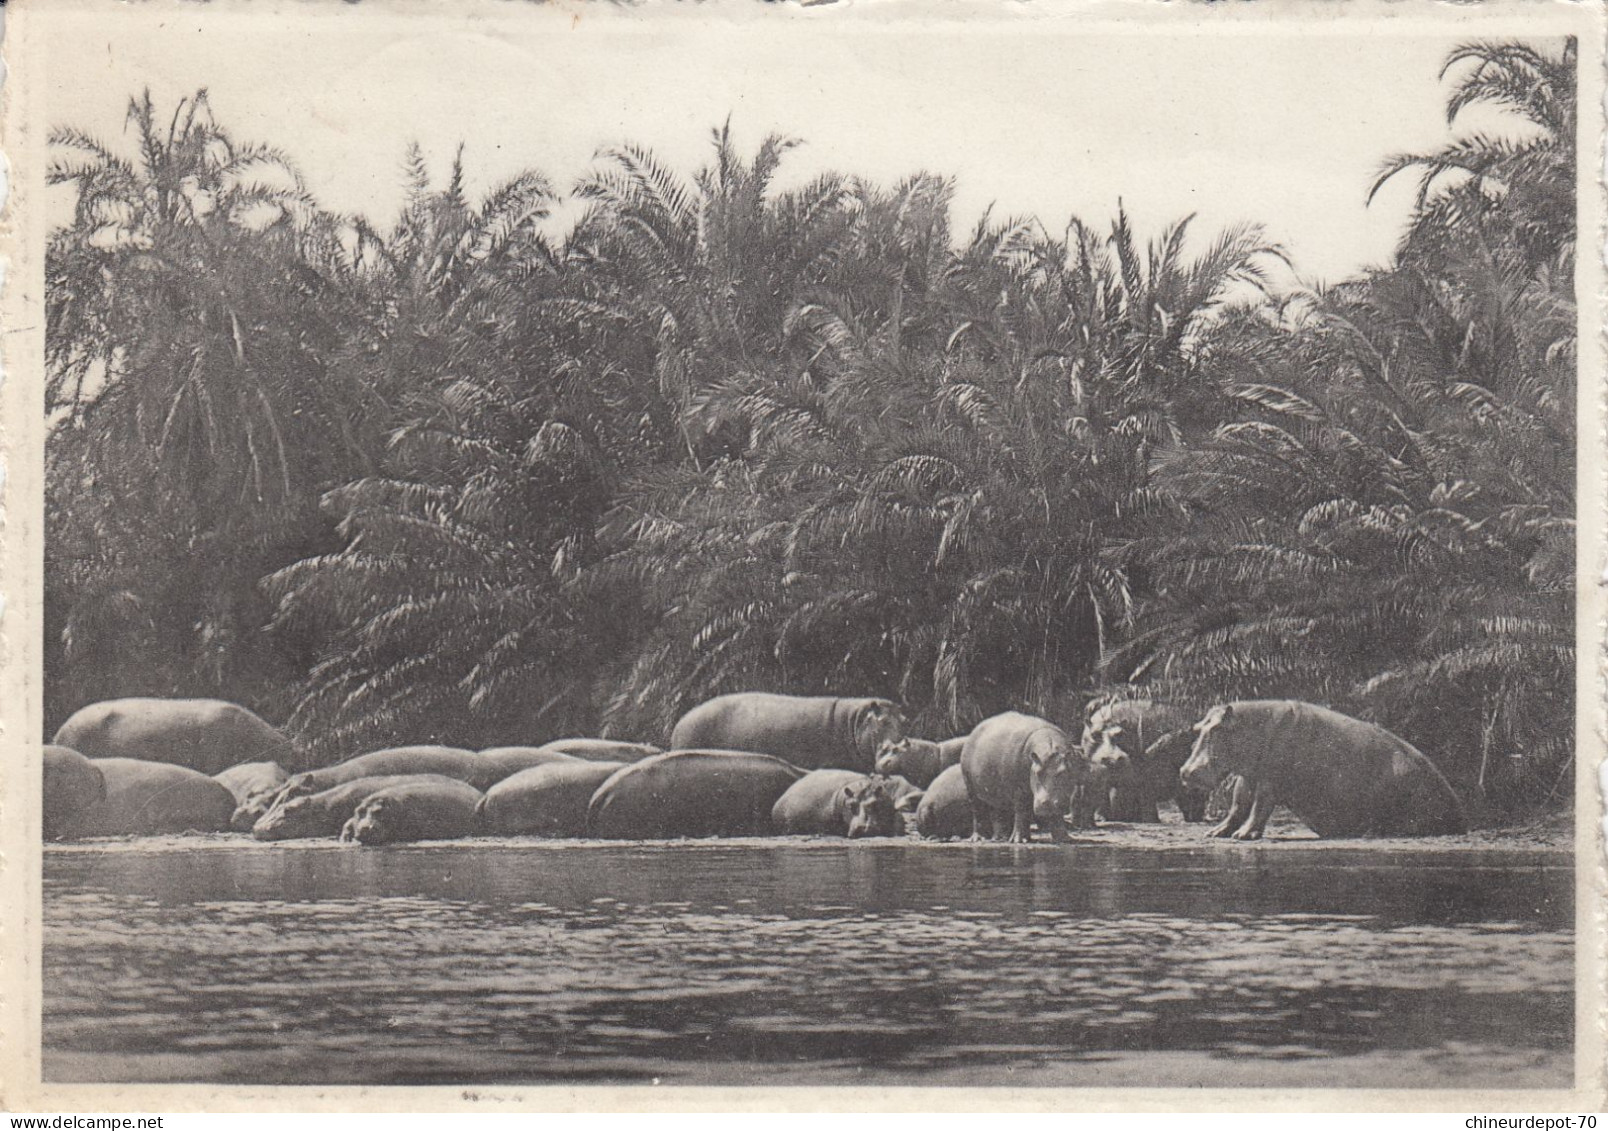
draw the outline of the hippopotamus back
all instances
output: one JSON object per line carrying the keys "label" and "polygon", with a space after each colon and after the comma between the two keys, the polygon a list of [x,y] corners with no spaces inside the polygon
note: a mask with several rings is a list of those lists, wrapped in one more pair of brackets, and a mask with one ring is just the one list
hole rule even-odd
{"label": "hippopotamus back", "polygon": [[84,809],[68,821],[64,835],[74,837],[133,835],[155,835],[189,832],[216,832],[226,830],[235,805],[234,797],[225,787],[199,771],[168,763],[119,758],[92,759],[102,777],[105,791],[102,800]]}
{"label": "hippopotamus back", "polygon": [[893,786],[888,779],[846,770],[821,769],[808,772],[785,791],[772,808],[771,821],[777,831],[788,834],[813,834],[851,837],[892,836],[900,832],[902,823],[896,810]]}
{"label": "hippopotamus back", "polygon": [[716,697],[688,711],[674,727],[671,738],[672,749],[720,749],[769,754],[804,769],[841,768],[872,772],[880,748],[903,737],[899,708],[889,700],[870,698],[803,697],[757,692],[745,692]]}
{"label": "hippopotamus back", "polygon": [[624,763],[587,761],[566,756],[564,760],[526,769],[499,782],[487,791],[480,805],[482,830],[487,834],[578,837],[585,835],[588,806],[598,787],[618,770],[624,768]]}
{"label": "hippopotamus back", "polygon": [[762,835],[772,831],[771,814],[776,802],[805,772],[778,758],[763,754],[726,750],[688,750],[657,755],[618,770],[598,788],[589,805],[587,829],[590,836],[621,839]]}
{"label": "hippopotamus back", "polygon": [[483,761],[478,753],[466,749],[434,745],[415,745],[383,749],[355,756],[330,766],[294,775],[281,788],[277,800],[318,793],[342,784],[368,777],[428,774],[454,778],[476,786],[498,772],[498,761]]}
{"label": "hippopotamus back", "polygon": [[1239,701],[1214,708],[1199,722],[1193,750],[1180,775],[1196,788],[1211,789],[1228,774],[1242,774],[1250,791],[1267,797],[1235,835],[1247,839],[1259,836],[1274,802],[1284,804],[1320,836],[1395,835],[1433,835],[1467,831],[1467,818],[1459,797],[1431,761],[1409,743],[1381,727],[1317,705],[1291,700]]}
{"label": "hippopotamus back", "polygon": [[243,761],[271,760],[295,765],[295,748],[284,734],[244,707],[221,700],[196,699],[127,698],[93,703],[74,713],[58,730],[53,743],[76,750],[92,760],[119,758],[180,765],[210,776]]}
{"label": "hippopotamus back", "polygon": [[916,811],[916,829],[921,836],[928,839],[952,839],[970,836],[973,830],[973,810],[961,767],[956,765],[943,770],[924,792]]}
{"label": "hippopotamus back", "polygon": [[544,744],[540,749],[560,753],[576,759],[602,762],[633,763],[664,752],[661,748],[647,744],[598,738],[573,737],[554,740]]}
{"label": "hippopotamus back", "polygon": [[571,755],[543,747],[506,746],[490,748],[480,751],[478,756],[483,764],[482,776],[487,783],[481,789],[487,789],[511,776],[532,768],[554,763],[575,763],[581,761]]}
{"label": "hippopotamus back", "polygon": [[316,793],[282,797],[252,826],[251,832],[258,840],[275,840],[336,836],[360,803],[372,794],[389,787],[417,781],[442,782],[459,780],[439,775],[419,774],[374,775],[342,783]]}
{"label": "hippopotamus back", "polygon": [[369,795],[357,807],[340,832],[340,841],[365,845],[379,845],[429,840],[454,839],[475,835],[479,827],[479,810],[483,795],[471,785],[454,779],[422,777],[388,786]]}
{"label": "hippopotamus back", "polygon": [[42,826],[44,839],[57,839],[66,834],[82,813],[104,800],[106,792],[104,776],[92,761],[76,751],[61,746],[44,745],[42,756]]}

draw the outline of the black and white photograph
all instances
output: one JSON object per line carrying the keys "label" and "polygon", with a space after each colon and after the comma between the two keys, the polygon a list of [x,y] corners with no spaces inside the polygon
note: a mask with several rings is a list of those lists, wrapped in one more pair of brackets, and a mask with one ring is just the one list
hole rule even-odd
{"label": "black and white photograph", "polygon": [[453,1109],[502,1092],[563,1108],[602,1095],[648,1110],[680,1088],[834,1110],[906,1088],[918,1109],[984,1087],[1013,1102],[1118,1111],[1139,1091],[1182,1109],[1372,1104],[1603,1109],[1602,340],[1602,4],[816,3],[22,3],[4,12],[10,221],[4,347],[6,860],[6,1104],[271,1110],[430,1087]]}

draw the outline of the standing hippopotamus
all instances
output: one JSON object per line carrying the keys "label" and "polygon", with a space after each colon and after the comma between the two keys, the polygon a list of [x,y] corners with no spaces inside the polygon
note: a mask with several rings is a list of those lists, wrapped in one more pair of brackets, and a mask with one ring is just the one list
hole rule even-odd
{"label": "standing hippopotamus", "polygon": [[542,745],[541,749],[564,754],[580,760],[606,762],[633,763],[664,752],[661,748],[646,744],[598,738],[574,737],[554,740]]}
{"label": "standing hippopotamus", "polygon": [[[974,810],[974,838],[983,839],[984,817],[988,818],[995,839],[1007,838],[1014,843],[1027,842],[1034,818],[1057,841],[1067,840],[1065,818],[1071,813],[1075,788],[1101,780],[1095,769],[1064,731],[1046,720],[1016,712],[1006,712],[979,723],[965,743],[960,764]],[[1119,763],[1099,768],[1106,772],[1120,767]]]}
{"label": "standing hippopotamus", "polygon": [[898,775],[904,777],[915,785],[923,787],[931,784],[944,769],[958,765],[967,736],[961,736],[936,743],[923,739],[908,737],[884,746],[875,762],[876,773],[888,776]]}
{"label": "standing hippopotamus", "polygon": [[970,836],[974,828],[974,813],[963,772],[959,764],[943,770],[920,797],[915,814],[916,831],[925,839],[952,839]]}
{"label": "standing hippopotamus", "polygon": [[478,815],[483,794],[467,783],[451,779],[416,779],[389,786],[371,794],[360,803],[339,834],[342,842],[366,845],[379,845],[427,840],[455,839],[475,835],[479,828]]}
{"label": "standing hippopotamus", "polygon": [[802,697],[756,692],[721,695],[688,711],[675,726],[671,738],[672,749],[723,749],[769,754],[804,769],[840,768],[871,772],[880,749],[902,738],[902,720],[899,708],[889,700],[869,698]]}
{"label": "standing hippopotamus", "polygon": [[278,762],[249,762],[232,767],[212,777],[228,788],[236,800],[236,807],[229,826],[234,831],[249,831],[255,823],[272,805],[280,790],[289,779],[289,774]]}
{"label": "standing hippopotamus", "polygon": [[893,790],[888,779],[870,776],[847,770],[819,769],[807,773],[784,792],[772,809],[771,820],[777,831],[788,834],[820,834],[855,838],[899,835],[902,823],[896,810]]}
{"label": "standing hippopotamus", "polygon": [[129,698],[92,703],[73,714],[57,732],[53,743],[73,749],[92,759],[120,758],[180,765],[210,776],[243,761],[271,760],[294,765],[296,753],[288,737],[246,708],[225,701],[209,699]]}
{"label": "standing hippopotamus", "polygon": [[1286,805],[1319,836],[1435,835],[1465,832],[1469,824],[1461,802],[1439,770],[1415,747],[1383,728],[1317,705],[1291,700],[1237,701],[1215,707],[1197,724],[1193,752],[1180,771],[1183,781],[1193,788],[1209,791],[1228,774],[1241,774],[1246,786],[1236,792],[1228,818],[1210,831],[1210,836],[1258,839],[1276,802]]}
{"label": "standing hippopotamus", "polygon": [[805,771],[770,755],[726,750],[686,750],[657,755],[618,770],[598,788],[590,803],[586,828],[590,836],[620,839],[763,835],[772,831],[771,814],[776,802]]}
{"label": "standing hippopotamus", "polygon": [[532,767],[500,781],[487,791],[481,804],[481,822],[484,833],[496,835],[528,835],[558,837],[577,837],[585,835],[588,807],[595,790],[626,763],[586,761],[566,756],[563,761]]}
{"label": "standing hippopotamus", "polygon": [[384,749],[356,756],[334,765],[295,775],[281,788],[275,802],[318,793],[335,786],[367,777],[428,774],[444,776],[467,782],[479,789],[492,783],[486,778],[497,773],[499,767],[496,761],[483,761],[480,755],[470,750],[436,745],[418,745]]}
{"label": "standing hippopotamus", "polygon": [[236,803],[228,789],[203,773],[168,763],[119,758],[92,759],[103,780],[105,793],[102,800],[69,817],[61,834],[65,838],[131,835],[154,835],[189,832],[219,832],[227,829]]}
{"label": "standing hippopotamus", "polygon": [[75,750],[55,745],[44,745],[42,757],[42,821],[43,839],[54,840],[64,835],[83,812],[103,801],[106,795],[106,786],[103,774],[92,761]]}
{"label": "standing hippopotamus", "polygon": [[1158,801],[1173,797],[1187,821],[1203,819],[1206,796],[1181,784],[1178,771],[1188,756],[1195,715],[1183,706],[1144,699],[1127,699],[1104,703],[1091,713],[1083,730],[1081,747],[1093,762],[1103,740],[1127,754],[1128,768],[1113,774],[1108,793],[1099,806],[1112,821],[1159,822]]}
{"label": "standing hippopotamus", "polygon": [[281,798],[250,829],[256,839],[268,841],[303,838],[336,836],[359,804],[374,793],[391,786],[417,781],[430,782],[451,782],[459,779],[436,775],[415,775],[401,774],[373,776],[342,783],[316,793]]}

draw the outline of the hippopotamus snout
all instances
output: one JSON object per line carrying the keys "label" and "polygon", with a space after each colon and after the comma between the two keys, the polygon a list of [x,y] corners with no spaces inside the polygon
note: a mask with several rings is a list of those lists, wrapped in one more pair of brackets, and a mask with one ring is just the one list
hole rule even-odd
{"label": "hippopotamus snout", "polygon": [[342,843],[370,844],[380,840],[380,828],[372,818],[372,813],[363,815],[355,815],[347,820],[341,830],[339,838]]}

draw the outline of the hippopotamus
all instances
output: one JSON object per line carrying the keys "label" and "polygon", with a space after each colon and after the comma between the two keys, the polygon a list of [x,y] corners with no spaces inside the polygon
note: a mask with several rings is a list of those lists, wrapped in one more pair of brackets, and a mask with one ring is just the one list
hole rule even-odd
{"label": "hippopotamus", "polygon": [[598,738],[573,737],[554,740],[542,745],[541,749],[564,754],[581,760],[607,762],[633,763],[664,752],[661,748],[646,744]]}
{"label": "hippopotamus", "polygon": [[875,763],[876,773],[887,776],[900,775],[917,786],[926,787],[947,767],[958,765],[966,736],[961,736],[937,743],[918,738],[906,737],[897,742],[885,745],[879,753]]}
{"label": "hippopotamus", "polygon": [[152,835],[189,832],[215,832],[227,830],[236,802],[227,788],[203,773],[170,763],[120,758],[92,759],[104,782],[103,799],[81,810],[67,820],[61,835],[70,838],[128,835]]}
{"label": "hippopotamus", "polygon": [[788,834],[820,834],[858,838],[896,835],[902,831],[902,822],[896,809],[892,785],[886,778],[870,776],[847,770],[820,769],[808,772],[785,791],[771,810],[771,821],[777,831]]}
{"label": "hippopotamus", "polygon": [[256,839],[269,841],[302,838],[336,836],[360,803],[372,794],[389,787],[414,781],[450,782],[459,780],[441,775],[398,774],[373,776],[342,783],[313,794],[291,796],[278,800],[250,829]]}
{"label": "hippopotamus", "polygon": [[270,808],[284,784],[289,780],[290,775],[278,762],[245,762],[211,776],[229,789],[236,800],[236,807],[229,826],[233,831],[250,831],[255,822]]}
{"label": "hippopotamus", "polygon": [[587,831],[590,836],[621,839],[762,835],[772,832],[771,814],[776,802],[805,772],[776,756],[729,750],[677,750],[648,758],[615,771],[597,790],[588,806]]}
{"label": "hippopotamus", "polygon": [[93,760],[116,758],[177,764],[211,776],[243,761],[271,760],[295,766],[296,752],[288,737],[246,708],[233,703],[211,699],[125,698],[94,703],[77,711],[59,728],[52,742],[75,750]]}
{"label": "hippopotamus", "polygon": [[1177,772],[1187,758],[1193,737],[1191,728],[1196,716],[1181,706],[1144,699],[1110,701],[1096,708],[1090,715],[1082,732],[1081,747],[1092,763],[1104,740],[1124,752],[1128,759],[1127,769],[1113,773],[1108,793],[1097,804],[1111,821],[1159,822],[1158,801],[1173,797],[1186,820],[1195,821],[1203,819],[1206,795],[1183,786]]}
{"label": "hippopotamus", "polygon": [[983,839],[985,817],[992,826],[993,839],[1007,839],[1007,821],[1011,822],[1008,838],[1013,843],[1027,842],[1034,819],[1057,841],[1067,840],[1066,819],[1072,810],[1075,788],[1104,780],[1100,775],[1120,768],[1126,757],[1096,768],[1064,731],[1046,720],[1012,711],[999,714],[978,724],[965,743],[960,764],[974,810],[974,839]]}
{"label": "hippopotamus", "polygon": [[915,813],[916,830],[924,839],[954,839],[971,835],[974,827],[973,809],[962,769],[958,764],[942,771],[920,796]]}
{"label": "hippopotamus", "polygon": [[485,784],[476,786],[483,790],[516,774],[529,769],[553,763],[576,763],[582,760],[571,755],[545,747],[507,746],[481,750],[478,756],[482,763],[480,778]]}
{"label": "hippopotamus", "polygon": [[295,775],[282,786],[275,802],[318,793],[335,786],[367,777],[430,774],[450,777],[472,784],[478,789],[490,784],[499,768],[497,760],[484,761],[481,755],[466,749],[434,745],[417,745],[384,749],[356,756],[334,765]]}
{"label": "hippopotamus", "polygon": [[386,787],[366,797],[342,827],[339,838],[342,842],[366,845],[379,845],[426,840],[454,839],[473,835],[479,830],[479,807],[483,797],[481,792],[465,782],[442,778],[428,780],[419,778]]}
{"label": "hippopotamus", "polygon": [[627,763],[597,762],[565,757],[563,761],[535,766],[517,773],[493,785],[486,793],[481,803],[481,825],[486,834],[576,837],[585,835],[588,806],[598,787]]}
{"label": "hippopotamus", "polygon": [[103,801],[106,795],[106,784],[101,770],[89,759],[77,751],[57,745],[44,745],[42,757],[42,826],[44,839],[58,839],[68,830],[80,814]]}
{"label": "hippopotamus", "polygon": [[1275,803],[1283,804],[1321,837],[1381,835],[1441,835],[1468,831],[1467,817],[1460,799],[1434,764],[1412,745],[1384,728],[1317,705],[1293,700],[1252,700],[1215,706],[1195,726],[1194,748],[1179,774],[1189,787],[1209,791],[1227,775],[1237,773],[1245,779],[1245,787],[1237,791],[1228,817],[1208,835],[1245,840],[1260,838]]}
{"label": "hippopotamus", "polygon": [[671,749],[723,749],[769,754],[804,769],[841,768],[871,773],[881,748],[902,738],[902,719],[899,707],[887,699],[863,698],[804,697],[756,692],[721,695],[688,711],[672,729]]}

